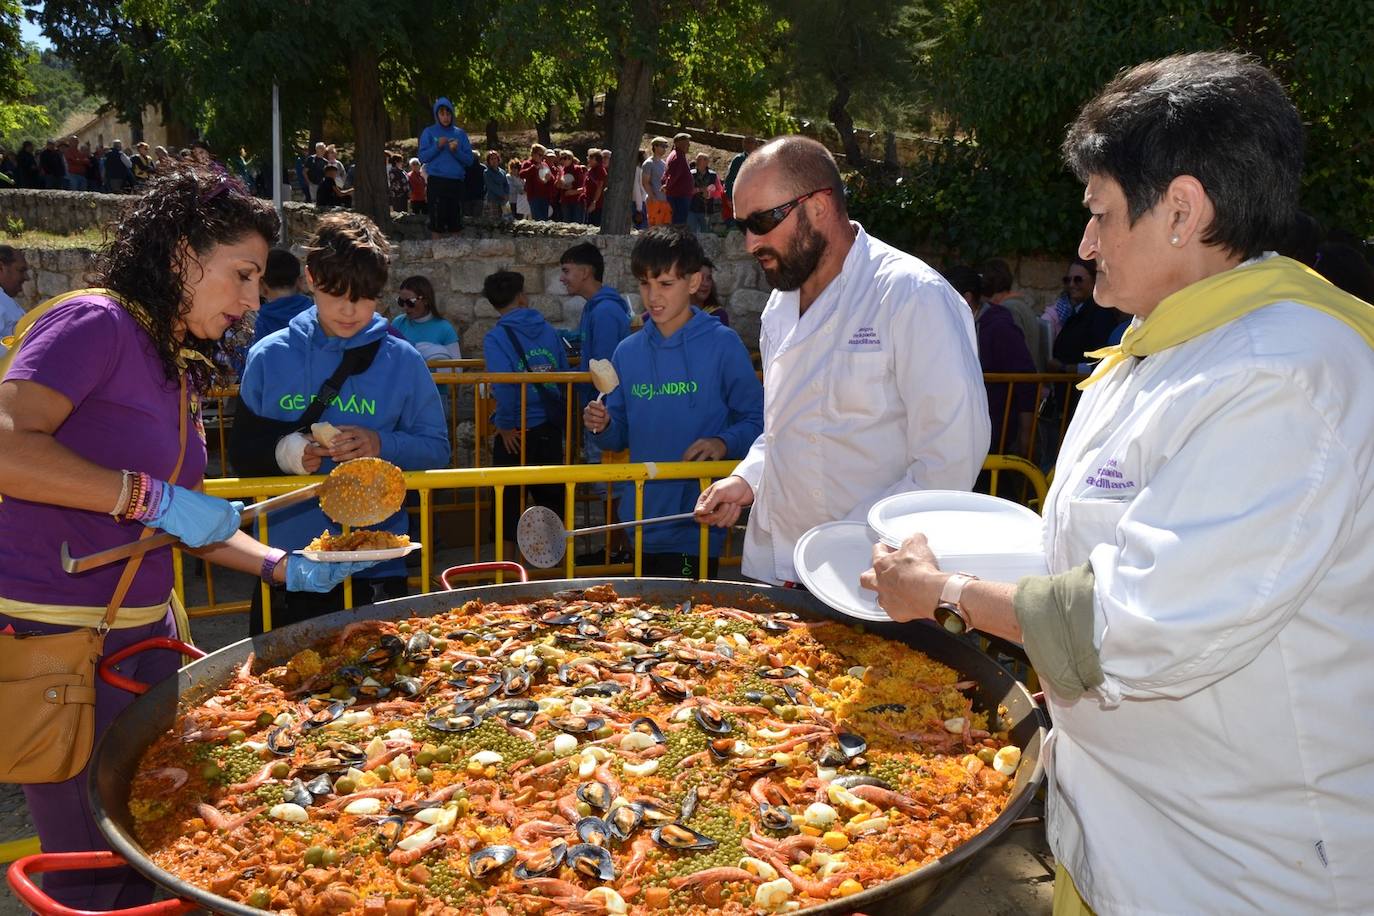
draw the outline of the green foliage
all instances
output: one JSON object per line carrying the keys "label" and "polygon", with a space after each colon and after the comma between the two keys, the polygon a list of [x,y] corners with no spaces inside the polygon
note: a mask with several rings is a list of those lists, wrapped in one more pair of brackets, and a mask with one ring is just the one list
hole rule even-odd
{"label": "green foliage", "polygon": [[1309,130],[1303,204],[1326,223],[1366,234],[1374,233],[1374,177],[1369,164],[1374,133],[1374,26],[1365,3],[1262,0],[1090,0],[1086,2],[1015,0],[946,0],[936,20],[940,41],[925,55],[921,69],[927,91],[949,122],[941,146],[898,185],[871,175],[860,179],[852,209],[870,221],[889,226],[911,245],[939,245],[971,261],[988,254],[1042,251],[1062,255],[1073,250],[1082,228],[1081,188],[1064,168],[1057,152],[1066,127],[1083,103],[1120,69],[1175,52],[1232,47],[1252,52],[1273,69],[1288,86]]}
{"label": "green foliage", "polygon": [[29,87],[27,94],[18,98],[29,108],[8,130],[0,131],[0,145],[16,149],[27,139],[40,144],[65,121],[72,112],[90,104],[81,84],[70,65],[63,61],[52,51],[39,52],[34,45],[27,45],[24,49],[23,64]]}
{"label": "green foliage", "polygon": [[0,139],[8,144],[10,136],[24,133],[30,126],[37,125],[40,129],[48,123],[48,113],[40,106],[30,101],[34,91],[28,72],[32,51],[22,44],[20,36],[20,8],[17,0],[0,0]]}
{"label": "green foliage", "polygon": [[5,233],[8,238],[13,239],[18,239],[25,233],[25,224],[21,217],[7,217],[5,224]]}

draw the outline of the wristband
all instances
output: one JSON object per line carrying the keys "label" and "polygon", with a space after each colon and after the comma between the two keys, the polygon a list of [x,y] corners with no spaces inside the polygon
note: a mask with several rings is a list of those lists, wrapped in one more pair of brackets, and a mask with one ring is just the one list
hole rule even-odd
{"label": "wristband", "polygon": [[271,548],[263,559],[259,577],[270,585],[275,585],[274,574],[276,568],[287,556],[286,551],[276,548]]}
{"label": "wristband", "polygon": [[128,508],[130,500],[133,472],[124,469],[121,473],[122,482],[120,495],[114,508],[109,514],[117,520],[121,520]]}

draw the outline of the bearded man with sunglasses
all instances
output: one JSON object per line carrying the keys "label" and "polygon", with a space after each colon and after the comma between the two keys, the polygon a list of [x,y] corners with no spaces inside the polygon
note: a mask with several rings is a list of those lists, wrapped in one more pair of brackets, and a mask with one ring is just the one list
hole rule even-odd
{"label": "bearded man with sunglasses", "polygon": [[756,580],[789,585],[798,579],[792,560],[795,543],[810,528],[828,521],[865,518],[870,506],[888,495],[919,489],[971,489],[987,453],[990,428],[971,312],[940,274],[918,259],[874,239],[848,218],[841,176],[829,151],[811,139],[793,136],[776,139],[749,156],[737,176],[734,198],[746,245],[774,289],[762,317],[761,345],[765,375],[765,430],[733,474],[703,491],[696,508],[698,518],[711,525],[730,526],[752,504],[744,549],[742,572]]}

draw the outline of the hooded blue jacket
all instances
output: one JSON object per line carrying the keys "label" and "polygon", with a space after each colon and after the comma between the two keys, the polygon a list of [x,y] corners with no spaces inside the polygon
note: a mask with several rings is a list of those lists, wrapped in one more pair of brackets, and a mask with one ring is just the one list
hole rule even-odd
{"label": "hooded blue jacket", "polygon": [[[563,344],[556,331],[538,310],[526,307],[510,309],[503,314],[495,327],[484,336],[483,348],[487,372],[516,372],[527,371],[519,353],[515,350],[506,329],[510,329],[524,349],[524,354],[531,371],[568,371],[569,366]],[[500,429],[520,429],[520,385],[502,383],[491,386],[497,405],[494,417],[495,426]],[[526,386],[526,429],[537,426],[549,420],[537,387]],[[560,404],[563,398],[562,386],[552,386]]]}
{"label": "hooded blue jacket", "polygon": [[[628,302],[614,287],[603,285],[584,305],[579,323],[581,366],[584,372],[592,359],[610,359],[621,341],[628,337],[631,314]],[[595,387],[588,382],[578,386],[580,401],[584,405],[598,395]]]}
{"label": "hooded blue jacket", "polygon": [[[619,345],[612,359],[621,385],[604,400],[612,421],[593,441],[605,451],[629,448],[631,462],[680,461],[687,448],[699,438],[717,437],[724,441],[728,458],[743,458],[763,430],[764,393],[740,336],[694,306],[690,320],[675,334],[665,339],[652,321]],[[643,516],[650,517],[692,511],[701,490],[696,480],[645,483]],[[696,554],[699,549],[699,525],[687,522],[647,526],[643,529],[645,552]],[[713,527],[710,536],[710,557],[721,554],[725,531]],[[620,519],[626,522],[634,517],[633,500],[620,499]]]}
{"label": "hooded blue jacket", "polygon": [[254,332],[253,344],[256,344],[272,333],[285,328],[294,317],[313,305],[313,300],[310,296],[300,293],[277,298],[264,303],[258,311]]}
{"label": "hooded blue jacket", "polygon": [[[348,378],[321,420],[338,426],[353,425],[376,430],[380,438],[380,457],[406,470],[426,470],[448,465],[449,443],[440,396],[422,356],[407,342],[388,333],[389,323],[377,314],[366,327],[350,338],[327,337],[319,323],[317,309],[312,306],[291,320],[287,327],[268,336],[251,348],[239,389],[246,405],[259,416],[282,420],[296,420],[343,359],[344,351],[381,339],[381,346],[368,370]],[[326,529],[337,532],[341,529],[324,515],[314,500],[273,513],[267,526],[271,545],[288,550],[301,549]],[[360,574],[363,579],[405,575],[403,559],[384,562]],[[408,515],[403,509],[376,527],[399,534],[407,533]],[[317,473],[326,474],[336,465],[325,457]]]}
{"label": "hooded blue jacket", "polygon": [[[464,179],[466,168],[475,164],[477,159],[466,132],[452,121],[448,127],[442,126],[437,119],[440,108],[447,108],[451,114],[454,110],[452,103],[446,97],[439,97],[433,108],[435,122],[423,131],[419,140],[418,158],[424,163],[429,176],[460,180]],[[456,153],[445,143],[441,149],[440,140],[456,139],[459,143],[459,149]]]}

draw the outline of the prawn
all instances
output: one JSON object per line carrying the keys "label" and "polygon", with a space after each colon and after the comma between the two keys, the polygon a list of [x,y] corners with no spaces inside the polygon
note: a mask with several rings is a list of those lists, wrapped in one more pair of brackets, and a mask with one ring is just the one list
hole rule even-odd
{"label": "prawn", "polygon": [[267,807],[265,805],[257,807],[231,818],[212,806],[201,802],[197,807],[197,813],[210,828],[227,832],[231,832],[246,823]]}
{"label": "prawn", "polygon": [[848,790],[855,796],[869,803],[885,809],[894,807],[906,814],[918,819],[926,819],[930,817],[930,811],[916,803],[914,799],[893,790],[871,785],[860,785]]}

